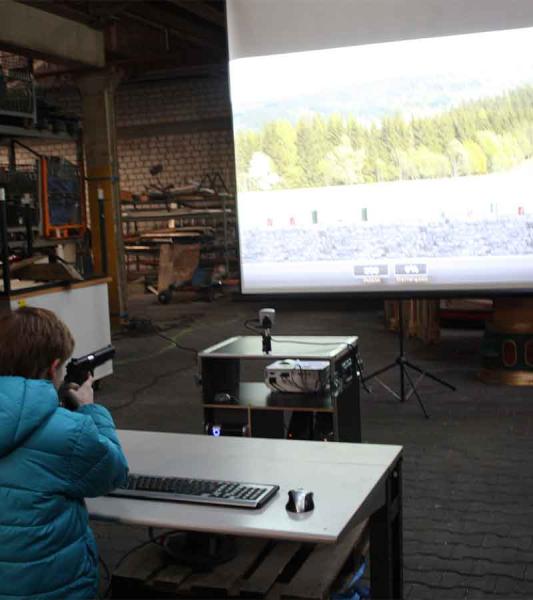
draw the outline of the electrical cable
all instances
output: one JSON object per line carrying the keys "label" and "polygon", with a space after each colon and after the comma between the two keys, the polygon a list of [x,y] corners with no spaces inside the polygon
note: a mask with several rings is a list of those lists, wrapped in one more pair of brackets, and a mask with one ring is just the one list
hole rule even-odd
{"label": "electrical cable", "polygon": [[359,379],[364,390],[369,394],[371,393],[371,389],[367,385],[365,380],[364,369],[364,364],[359,354],[358,346],[355,349],[355,355],[356,367],[359,375]]}
{"label": "electrical cable", "polygon": [[[106,405],[107,408],[112,411],[121,410],[132,405],[139,400],[139,395],[155,386],[159,380],[184,371],[190,370],[194,366],[190,365],[192,366],[187,366],[173,369],[164,373],[154,376],[150,382],[142,386],[133,392],[130,400],[119,405],[114,406],[110,406]],[[116,377],[119,379],[121,377]]]}
{"label": "electrical cable", "polygon": [[174,339],[162,333],[156,326],[152,321],[151,325],[154,331],[157,336],[170,342],[176,346],[179,349],[183,351],[189,352],[194,354],[195,360],[197,357],[199,352],[197,349],[183,345],[179,343]]}
{"label": "electrical cable", "polygon": [[119,560],[116,564],[111,575],[109,583],[104,593],[104,598],[108,598],[111,591],[112,585],[112,578],[115,573],[125,560],[129,556],[134,552],[152,543],[152,540],[149,540],[135,546],[125,553]]}
{"label": "electrical cable", "polygon": [[154,535],[154,528],[152,527],[148,527],[148,534],[151,541],[156,544],[159,544],[158,537],[157,539]]}
{"label": "electrical cable", "polygon": [[104,598],[108,598],[111,591],[112,583],[112,577],[123,563],[131,554],[140,549],[148,545],[153,543],[160,544],[159,539],[164,537],[178,532],[180,530],[171,530],[160,535],[161,536],[153,537],[153,528],[149,528],[149,539],[135,546],[129,550],[117,561],[109,578],[109,582],[107,587],[104,593]]}
{"label": "electrical cable", "polygon": [[[138,399],[139,395],[155,386],[159,380],[177,373],[185,371],[191,368],[191,366],[185,366],[183,367],[175,368],[170,371],[154,376],[151,381],[134,391],[130,400],[119,405],[106,407],[110,410],[121,410],[134,404]],[[198,355],[198,351],[197,349],[180,344],[174,339],[162,333],[151,320],[147,320],[147,321],[157,336],[169,341],[177,348],[183,351],[189,352],[194,354],[194,365],[196,365],[196,360]]]}
{"label": "electrical cable", "polygon": [[306,369],[304,370],[301,364],[302,363],[298,363],[300,373],[301,381],[306,392],[307,393],[312,393],[317,394],[320,392],[321,384],[320,378],[318,375],[314,383],[314,390],[309,389],[309,382],[310,372]]}
{"label": "electrical cable", "polygon": [[[115,360],[114,364],[118,366],[140,361],[156,357],[176,347],[177,347],[183,350],[197,353],[197,350],[178,343],[177,336],[170,338],[164,335],[160,329],[156,326],[150,318],[136,318],[132,317],[128,322],[133,323],[141,324],[143,329],[147,327],[159,337],[171,342],[172,345],[167,346],[151,354],[150,354],[129,359]],[[113,334],[112,340],[120,339],[135,331],[136,330],[126,330]],[[189,332],[191,328],[189,323],[187,328],[180,330],[179,336]],[[169,329],[174,329],[174,327],[170,327]]]}
{"label": "electrical cable", "polygon": [[303,369],[300,363],[298,361],[297,365],[300,375],[300,384],[297,383],[295,379],[294,375],[292,371],[290,373],[289,380],[300,392],[304,393],[308,393],[308,391],[305,386],[305,383],[303,373]]}
{"label": "electrical cable", "polygon": [[[336,342],[310,342],[301,340],[287,339],[282,340],[271,337],[272,341],[276,341],[278,343],[288,343],[305,345],[322,346],[331,346],[336,345]],[[348,348],[352,349],[354,348],[350,343],[343,342]]]}
{"label": "electrical cable", "polygon": [[[358,346],[354,346],[347,343],[346,346],[351,350],[355,351],[355,358],[357,371],[359,372],[360,377],[360,381],[363,388],[367,393],[371,393],[371,391],[366,384],[364,374],[364,365],[362,360],[360,356]],[[289,343],[306,345],[321,346],[330,346],[335,343],[315,342],[310,342],[299,340],[293,340],[289,339],[285,340],[281,340],[271,337],[272,341],[279,343]]]}
{"label": "electrical cable", "polygon": [[[278,338],[271,336],[271,340],[280,343],[289,343],[305,345],[322,346],[330,346],[335,345],[335,342],[314,342],[299,340],[288,339],[282,340]],[[261,326],[258,319],[246,319],[243,324],[245,328],[252,331],[256,333],[261,333]],[[350,344],[346,344],[347,348],[353,349],[353,346]],[[255,326],[249,324],[251,323],[255,323]]]}
{"label": "electrical cable", "polygon": [[[288,343],[304,345],[321,346],[330,346],[335,345],[335,342],[314,342],[299,340],[289,339],[281,340],[278,338],[271,336],[271,340],[278,343]],[[257,319],[247,319],[243,324],[245,328],[249,330],[259,334],[262,332],[261,327]],[[353,349],[353,346],[350,344],[346,344],[349,348]],[[255,323],[255,325],[250,325],[251,323]]]}
{"label": "electrical cable", "polygon": [[[244,326],[245,328],[258,334],[261,333],[261,327],[259,321],[256,319],[249,319],[245,321],[244,322]],[[251,323],[255,323],[255,325],[250,325]]]}
{"label": "electrical cable", "polygon": [[[360,381],[363,388],[367,393],[371,393],[371,391],[366,384],[364,376],[364,365],[362,360],[360,357],[358,347],[351,344],[346,344],[347,348],[355,351],[356,358],[356,367],[360,375]],[[275,337],[271,337],[271,341],[278,343],[288,343],[304,345],[321,346],[331,346],[335,344],[334,342],[310,342],[301,340],[289,339],[281,340]],[[252,329],[247,324],[258,320],[250,319],[244,322],[244,326],[248,329]],[[253,330],[257,333],[261,332],[257,330]]]}
{"label": "electrical cable", "polygon": [[107,586],[109,586],[111,582],[111,575],[108,567],[104,560],[103,560],[101,556],[99,556],[99,562],[101,565],[104,571],[107,584]]}
{"label": "electrical cable", "polygon": [[270,385],[273,387],[275,391],[282,393],[285,391],[279,387],[276,382],[270,381]]}

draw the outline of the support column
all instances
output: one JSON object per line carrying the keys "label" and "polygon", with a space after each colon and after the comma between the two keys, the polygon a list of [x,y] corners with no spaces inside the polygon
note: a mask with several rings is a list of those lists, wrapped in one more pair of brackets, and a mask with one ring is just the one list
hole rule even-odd
{"label": "support column", "polygon": [[[111,321],[112,325],[118,325],[121,319],[126,317],[127,305],[127,292],[121,224],[119,175],[116,134],[114,98],[119,79],[116,73],[108,71],[100,71],[82,76],[78,81],[82,99],[83,144],[85,153],[90,222],[95,271],[102,272],[107,265],[107,275],[113,279],[109,285],[109,298]],[[99,194],[103,201],[103,228],[100,211]],[[106,257],[101,256],[104,251]]]}

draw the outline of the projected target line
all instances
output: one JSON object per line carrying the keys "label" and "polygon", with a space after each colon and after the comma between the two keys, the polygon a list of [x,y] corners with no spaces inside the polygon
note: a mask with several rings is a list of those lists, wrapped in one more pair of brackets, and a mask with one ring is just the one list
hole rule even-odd
{"label": "projected target line", "polygon": [[[447,388],[452,391],[456,391],[456,387],[446,381],[410,362],[406,356],[404,346],[404,334],[403,303],[399,299],[399,333],[398,331],[400,353],[393,362],[371,373],[362,380],[363,385],[374,379],[396,398],[404,402],[414,395],[426,419],[430,417],[426,409],[421,396],[417,388],[422,379],[426,377]],[[400,368],[400,394],[397,393],[382,381],[378,377],[384,373],[396,368]],[[417,372],[420,376],[415,383],[408,369]],[[406,380],[410,386],[410,390],[406,394]]]}

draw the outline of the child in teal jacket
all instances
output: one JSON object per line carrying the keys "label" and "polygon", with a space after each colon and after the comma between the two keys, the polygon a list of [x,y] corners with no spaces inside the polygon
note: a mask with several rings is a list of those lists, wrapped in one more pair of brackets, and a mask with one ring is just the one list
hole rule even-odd
{"label": "child in teal jacket", "polygon": [[72,353],[74,342],[68,329],[52,312],[33,308],[23,308],[0,318],[0,600],[38,600],[96,598],[98,593],[98,553],[83,498],[104,495],[122,483],[127,478],[127,463],[119,443],[112,418],[106,408],[93,404],[91,380],[69,392],[77,410],[71,411],[59,406],[57,389],[62,379],[63,366]]}

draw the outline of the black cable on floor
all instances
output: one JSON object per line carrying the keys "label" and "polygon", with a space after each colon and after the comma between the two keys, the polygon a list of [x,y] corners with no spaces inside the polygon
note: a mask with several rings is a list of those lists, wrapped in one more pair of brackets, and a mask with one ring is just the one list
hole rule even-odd
{"label": "black cable on floor", "polygon": [[[174,339],[164,334],[160,327],[157,326],[152,319],[146,318],[142,318],[131,318],[129,321],[130,324],[135,325],[132,329],[123,331],[113,334],[112,339],[120,339],[128,336],[136,331],[143,331],[147,334],[150,330],[156,335],[172,343],[176,347],[184,351],[193,353],[196,358],[198,350],[194,348],[181,344]],[[179,324],[177,327],[171,327],[166,329],[179,328]]]}
{"label": "black cable on floor", "polygon": [[[186,367],[175,368],[170,371],[154,376],[150,382],[142,386],[133,392],[130,400],[122,404],[114,406],[110,406],[106,405],[107,408],[112,411],[119,410],[123,409],[132,405],[139,399],[139,395],[155,386],[159,380],[172,375],[189,370],[193,367],[191,366],[184,366]],[[121,379],[119,376],[117,379]]]}
{"label": "black cable on floor", "polygon": [[111,574],[109,578],[109,583],[104,593],[104,598],[108,598],[111,591],[112,583],[112,577],[124,562],[131,554],[140,549],[148,545],[153,544],[160,544],[160,539],[166,536],[174,534],[178,532],[178,530],[171,530],[162,534],[158,536],[154,537],[153,532],[153,528],[149,528],[149,539],[135,546],[126,552],[118,561],[115,565]]}
{"label": "black cable on floor", "polygon": [[[177,373],[185,371],[191,368],[189,365],[184,367],[174,368],[173,370],[154,376],[151,381],[134,391],[130,400],[122,404],[115,406],[107,406],[108,409],[114,411],[121,410],[130,406],[137,402],[139,395],[155,386],[159,380]],[[149,325],[151,329],[157,336],[170,342],[178,349],[184,351],[194,354],[194,363],[196,366],[196,361],[198,354],[198,350],[181,344],[172,338],[162,333],[152,320],[146,319],[144,323]],[[118,379],[122,379],[120,377],[114,376]]]}
{"label": "black cable on floor", "polygon": [[198,350],[194,348],[183,345],[177,342],[177,341],[161,332],[153,322],[151,322],[152,329],[157,336],[170,342],[176,346],[180,350],[188,352],[193,353],[196,360],[198,354]]}
{"label": "black cable on floor", "polygon": [[108,567],[104,560],[99,555],[99,562],[103,569],[105,574],[107,585],[109,587],[111,583],[111,575]]}
{"label": "black cable on floor", "polygon": [[[256,319],[249,319],[245,321],[244,322],[244,327],[249,330],[252,331],[257,334],[261,334],[262,331],[260,327],[259,321]],[[251,325],[252,323],[256,325]]]}

